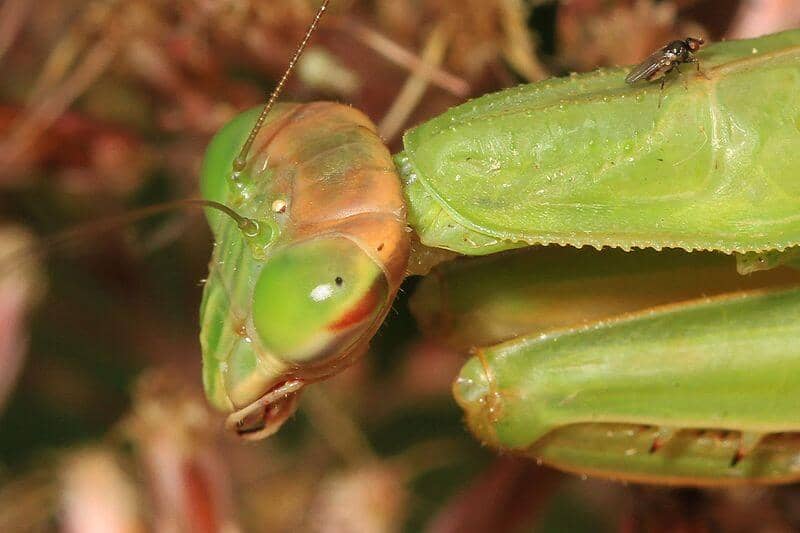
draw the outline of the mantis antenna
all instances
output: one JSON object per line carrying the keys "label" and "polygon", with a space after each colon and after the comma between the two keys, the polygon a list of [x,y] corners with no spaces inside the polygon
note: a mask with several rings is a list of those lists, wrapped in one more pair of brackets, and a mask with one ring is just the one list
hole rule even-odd
{"label": "mantis antenna", "polygon": [[[90,234],[100,233],[114,227],[118,227],[162,212],[194,206],[216,209],[231,217],[246,236],[252,237],[258,234],[259,228],[257,221],[241,216],[229,207],[214,201],[194,199],[187,199],[141,209],[121,215],[86,224],[57,234],[46,239],[33,249],[26,249],[0,259],[0,274],[13,265],[14,260],[34,258],[45,254],[53,249],[65,246]],[[233,164],[234,177],[245,168],[248,153],[268,114],[276,102],[297,62],[318,25],[331,0],[323,0],[321,5],[288,65],[286,70],[261,112]]]}
{"label": "mantis antenna", "polygon": [[289,63],[287,68],[275,89],[271,94],[243,145],[238,155],[233,162],[233,167],[234,177],[244,169],[246,165],[246,160],[250,149],[265,120],[283,89],[294,68],[327,8],[331,0],[324,0],[307,30],[303,39],[298,47]]}
{"label": "mantis antenna", "polygon": [[[57,234],[46,239],[33,249],[25,249],[0,259],[0,274],[13,265],[15,260],[34,258],[46,254],[52,249],[62,247],[91,234],[101,233],[112,228],[122,226],[154,215],[162,212],[194,206],[215,209],[231,217],[246,236],[252,237],[258,234],[260,229],[256,221],[242,216],[223,204],[211,200],[186,199],[141,209],[121,215],[86,224]],[[244,169],[249,151],[266,118],[280,95],[291,73],[328,7],[330,0],[323,0],[321,5],[288,65],[286,70],[261,112],[233,164],[234,177]]]}
{"label": "mantis antenna", "polygon": [[57,249],[61,249],[90,235],[97,235],[153,216],[160,213],[184,209],[188,207],[210,208],[221,212],[233,219],[245,236],[252,237],[259,234],[260,229],[258,223],[254,220],[242,216],[229,207],[219,202],[202,199],[184,199],[150,206],[94,221],[85,223],[47,237],[33,247],[25,247],[21,249],[0,257],[0,278],[22,261],[39,258]]}

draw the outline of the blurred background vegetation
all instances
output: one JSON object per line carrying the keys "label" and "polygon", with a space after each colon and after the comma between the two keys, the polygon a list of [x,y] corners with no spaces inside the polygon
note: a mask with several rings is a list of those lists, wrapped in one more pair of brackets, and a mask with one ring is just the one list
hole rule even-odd
{"label": "blurred background vegetation", "polygon": [[[0,427],[0,530],[5,531],[401,531],[795,531],[800,529],[800,501],[795,488],[700,492],[634,487],[564,475],[529,462],[495,456],[468,436],[449,388],[463,357],[421,337],[407,307],[416,279],[409,280],[365,361],[304,396],[298,413],[275,438],[244,445],[222,432],[222,415],[209,411],[201,392],[197,310],[212,242],[200,212],[181,212],[89,236],[46,255],[13,250],[43,250],[37,238],[155,203],[198,195],[197,177],[204,149],[213,133],[237,112],[265,101],[318,6],[317,0],[0,0],[0,258]],[[519,83],[603,66],[635,63],[670,39],[690,35],[718,39],[758,35],[800,25],[800,8],[795,0],[336,0],[284,95],[285,100],[335,99],[365,110],[395,150],[404,129],[470,97]]]}

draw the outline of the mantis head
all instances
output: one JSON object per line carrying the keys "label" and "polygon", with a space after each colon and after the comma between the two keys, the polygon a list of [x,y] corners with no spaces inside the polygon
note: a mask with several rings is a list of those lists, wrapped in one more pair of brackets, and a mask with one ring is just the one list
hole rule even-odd
{"label": "mantis head", "polygon": [[237,230],[230,221],[213,215],[208,218],[217,241],[201,308],[201,340],[204,362],[204,383],[209,400],[220,408],[232,412],[226,425],[245,439],[263,438],[276,431],[295,410],[300,390],[307,384],[336,374],[363,354],[387,312],[405,274],[410,248],[404,199],[394,162],[369,118],[349,106],[322,102],[301,105],[273,104],[327,5],[325,0],[280,82],[260,114],[253,110],[238,116],[215,137],[208,149],[203,174],[203,191],[206,198],[237,207],[249,222],[238,226],[262,229],[249,235]]}

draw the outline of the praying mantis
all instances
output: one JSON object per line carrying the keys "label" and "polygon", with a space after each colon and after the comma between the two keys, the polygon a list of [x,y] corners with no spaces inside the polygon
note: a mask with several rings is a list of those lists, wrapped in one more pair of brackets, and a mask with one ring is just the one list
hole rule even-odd
{"label": "praying mantis", "polygon": [[[471,352],[452,389],[476,438],[502,452],[524,455],[568,471],[637,482],[686,485],[789,482],[800,478],[800,346],[800,291],[790,285],[796,278],[779,269],[745,278],[734,272],[734,253],[742,272],[792,261],[790,248],[800,245],[800,189],[793,178],[800,166],[800,97],[800,31],[710,45],[697,53],[704,74],[685,73],[683,83],[627,85],[627,68],[608,69],[516,87],[469,101],[406,132],[401,153],[391,156],[370,121],[358,110],[336,103],[275,104],[280,89],[327,6],[326,0],[267,107],[242,113],[221,130],[208,147],[202,175],[202,195],[237,212],[236,220],[218,211],[207,215],[216,241],[200,312],[204,386],[210,403],[230,413],[227,426],[242,438],[257,439],[275,432],[295,410],[301,390],[342,370],[364,355],[407,274],[428,274],[412,303],[425,328]],[[463,262],[432,264],[454,256],[488,256]],[[594,247],[597,251],[553,250],[551,246]],[[494,311],[478,311],[491,298]]]}

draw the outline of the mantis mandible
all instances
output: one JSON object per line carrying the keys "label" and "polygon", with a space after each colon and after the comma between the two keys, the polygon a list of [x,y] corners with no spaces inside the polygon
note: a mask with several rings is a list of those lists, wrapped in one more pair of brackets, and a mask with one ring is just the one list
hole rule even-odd
{"label": "mantis mandible", "polygon": [[[534,288],[515,292],[517,310],[539,310],[533,321],[563,308],[562,317],[499,327],[476,343],[453,388],[471,430],[484,442],[503,451],[531,456],[566,470],[640,482],[703,485],[788,482],[800,478],[800,346],[800,290],[786,287],[776,274],[754,281],[734,275],[733,260],[704,252],[737,253],[742,271],[790,258],[781,251],[800,244],[800,187],[794,178],[800,167],[798,120],[800,113],[800,30],[754,39],[713,44],[696,53],[705,73],[682,83],[626,85],[627,68],[608,69],[516,87],[469,101],[405,133],[402,152],[392,157],[363,113],[338,103],[275,104],[283,79],[264,110],[250,110],[233,119],[209,144],[201,186],[206,199],[227,205],[251,222],[247,230],[221,213],[208,214],[216,242],[201,308],[204,383],[210,403],[231,413],[227,426],[246,439],[271,435],[292,414],[303,387],[333,375],[364,355],[406,274],[420,273],[419,258],[437,249],[464,256],[481,256],[542,245],[651,250],[647,252],[572,253],[522,270]],[[417,307],[435,331],[460,320],[456,307],[436,301],[454,287],[447,265],[440,266],[414,303]],[[584,313],[580,297],[603,291],[614,271],[629,275],[604,307]],[[517,260],[553,252],[535,250],[490,257],[496,273]],[[299,54],[327,6],[325,1],[301,46]],[[674,280],[707,272],[685,287]]]}

